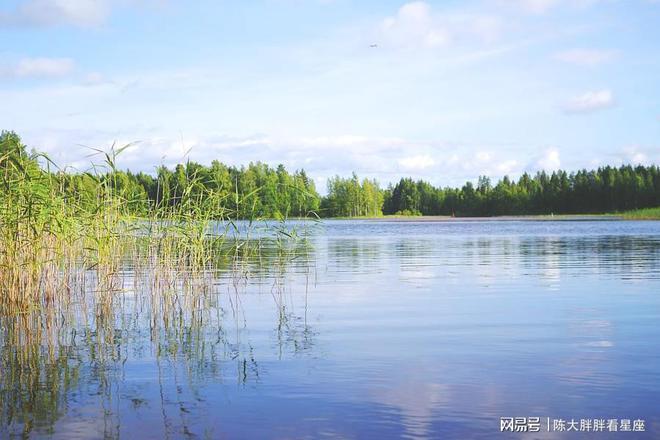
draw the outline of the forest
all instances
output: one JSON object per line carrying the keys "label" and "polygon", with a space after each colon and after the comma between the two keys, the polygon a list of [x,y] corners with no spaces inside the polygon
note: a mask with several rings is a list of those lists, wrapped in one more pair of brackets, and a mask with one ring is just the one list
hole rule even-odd
{"label": "forest", "polygon": [[656,166],[635,166],[625,165],[619,167],[605,166],[592,171],[582,170],[571,173],[561,170],[548,173],[541,171],[532,176],[525,172],[517,181],[505,176],[494,185],[487,176],[479,177],[476,187],[472,182],[467,182],[460,188],[437,188],[426,182],[404,178],[385,191],[383,214],[410,213],[421,215],[472,216],[527,215],[550,214],[584,214],[611,213],[660,206],[660,169]]}
{"label": "forest", "polygon": [[50,185],[56,185],[64,198],[90,210],[96,206],[100,188],[111,189],[122,196],[127,210],[136,215],[144,214],[154,207],[182,210],[204,210],[210,217],[223,218],[230,214],[234,218],[340,217],[372,217],[397,214],[402,215],[489,216],[512,215],[611,213],[660,206],[660,169],[656,166],[606,166],[594,170],[539,172],[532,176],[526,173],[516,180],[506,176],[494,184],[485,176],[479,177],[477,183],[467,182],[460,188],[436,187],[425,181],[402,178],[399,182],[384,189],[374,179],[361,179],[354,173],[348,178],[336,176],[328,180],[327,196],[320,196],[311,177],[303,170],[288,172],[282,164],[275,168],[259,162],[240,167],[226,165],[216,160],[207,166],[191,161],[170,168],[159,165],[152,174],[116,169],[111,157],[103,153],[113,166],[104,168],[99,172],[67,172],[57,169],[45,155],[34,153],[28,154],[18,135],[4,130],[0,136],[0,157],[41,165],[43,173],[48,174]]}

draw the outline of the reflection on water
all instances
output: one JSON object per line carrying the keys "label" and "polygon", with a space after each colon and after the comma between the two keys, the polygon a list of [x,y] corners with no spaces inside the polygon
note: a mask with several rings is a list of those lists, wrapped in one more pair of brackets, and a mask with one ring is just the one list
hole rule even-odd
{"label": "reflection on water", "polygon": [[[236,260],[232,270],[209,273],[200,285],[175,285],[163,295],[154,295],[151,275],[125,270],[122,291],[106,299],[80,288],[70,303],[48,312],[0,318],[0,437],[107,438],[184,438],[498,438],[500,417],[605,418],[645,419],[648,439],[660,436],[660,417],[654,407],[660,399],[660,223],[650,222],[502,222],[402,223],[330,221],[305,230],[306,237],[282,254],[282,245]],[[561,433],[549,432],[535,438],[562,438]],[[594,433],[594,438],[610,438],[609,433]]]}

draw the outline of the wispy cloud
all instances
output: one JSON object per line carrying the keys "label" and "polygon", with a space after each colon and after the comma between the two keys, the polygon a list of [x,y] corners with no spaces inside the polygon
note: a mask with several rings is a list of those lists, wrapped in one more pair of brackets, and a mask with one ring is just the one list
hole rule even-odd
{"label": "wispy cloud", "polygon": [[569,7],[575,9],[587,8],[598,3],[603,0],[497,0],[500,4],[515,7],[524,12],[538,15],[545,14],[560,7]]}
{"label": "wispy cloud", "polygon": [[427,168],[431,167],[435,164],[435,160],[429,155],[416,155],[402,158],[397,161],[405,170],[423,170]]}
{"label": "wispy cloud", "polygon": [[480,42],[490,42],[497,39],[501,31],[502,25],[498,17],[465,13],[436,13],[428,3],[421,1],[407,3],[400,7],[395,15],[385,18],[382,22],[380,28],[380,37],[385,45],[396,48],[415,49],[435,49],[466,40],[476,40]]}
{"label": "wispy cloud", "polygon": [[516,3],[523,9],[528,12],[537,14],[541,14],[546,12],[560,4],[562,0],[515,0]]}
{"label": "wispy cloud", "polygon": [[611,107],[615,104],[613,93],[608,89],[602,89],[604,90],[589,91],[574,97],[564,104],[564,111],[567,113],[589,113]]}
{"label": "wispy cloud", "polygon": [[0,11],[0,25],[19,26],[41,26],[46,27],[50,26],[69,25],[84,27],[92,27],[100,25],[108,18],[111,8],[110,0],[27,0],[19,4],[15,9],[7,11]]}
{"label": "wispy cloud", "polygon": [[629,163],[635,165],[647,165],[658,159],[658,153],[657,149],[652,149],[644,148],[638,145],[629,145],[624,147],[621,153],[621,163]]}
{"label": "wispy cloud", "polygon": [[556,148],[547,148],[543,153],[538,156],[531,162],[530,162],[526,168],[527,171],[537,171],[539,170],[552,171],[560,169],[561,165],[560,154],[559,150]]}
{"label": "wispy cloud", "polygon": [[14,78],[27,78],[60,77],[65,76],[73,72],[75,65],[74,60],[67,58],[24,58],[13,64],[4,66],[0,66],[0,76]]}
{"label": "wispy cloud", "polygon": [[554,57],[556,60],[567,63],[582,66],[594,66],[606,63],[612,61],[616,56],[616,52],[611,50],[585,49],[577,48],[556,53]]}
{"label": "wispy cloud", "polygon": [[114,84],[116,83],[112,80],[107,78],[99,72],[90,72],[85,75],[80,83],[85,86],[94,86]]}

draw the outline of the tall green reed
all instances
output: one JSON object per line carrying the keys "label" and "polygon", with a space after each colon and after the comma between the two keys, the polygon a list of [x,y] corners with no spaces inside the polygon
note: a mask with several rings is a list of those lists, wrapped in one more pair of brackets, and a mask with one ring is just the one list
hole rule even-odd
{"label": "tall green reed", "polygon": [[[113,144],[108,151],[93,149],[93,153],[102,160],[92,164],[91,170],[73,179],[67,170],[61,170],[44,154],[29,154],[19,145],[10,148],[0,147],[0,186],[5,191],[0,201],[0,314],[25,313],[92,292],[100,296],[98,315],[108,314],[117,293],[126,288],[122,273],[127,268],[136,273],[146,275],[155,294],[177,294],[183,289],[204,290],[209,281],[208,272],[230,264],[240,277],[247,276],[245,261],[261,252],[260,240],[251,240],[250,231],[257,218],[248,218],[246,227],[237,226],[236,218],[249,212],[253,194],[241,194],[237,187],[234,195],[212,190],[195,171],[185,176],[185,185],[174,194],[165,181],[158,181],[160,197],[154,200],[136,198],[121,182],[116,158],[132,144],[119,147]],[[78,191],[76,185],[87,185],[93,191]],[[275,234],[279,241],[287,235],[276,229]]]}

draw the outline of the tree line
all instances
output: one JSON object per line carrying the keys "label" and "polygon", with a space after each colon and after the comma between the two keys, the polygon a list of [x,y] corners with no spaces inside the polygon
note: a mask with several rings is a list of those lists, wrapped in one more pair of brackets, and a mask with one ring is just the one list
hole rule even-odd
{"label": "tree line", "polygon": [[361,179],[354,173],[348,178],[336,176],[328,180],[327,195],[320,197],[312,180],[303,169],[290,173],[282,164],[274,168],[259,162],[240,167],[226,165],[216,160],[207,166],[191,161],[172,167],[158,166],[153,174],[120,170],[115,165],[113,155],[105,153],[103,164],[93,172],[74,172],[55,169],[44,155],[29,155],[19,136],[12,132],[3,132],[0,136],[0,157],[34,163],[41,156],[42,167],[63,194],[78,205],[93,210],[99,199],[99,191],[111,189],[126,201],[125,206],[132,214],[140,215],[153,209],[203,210],[211,217],[254,218],[279,218],[315,216],[328,217],[371,217],[386,214],[468,216],[605,213],[660,206],[660,169],[656,166],[606,166],[594,170],[539,172],[532,176],[526,173],[516,180],[505,176],[494,184],[484,175],[476,183],[466,182],[461,188],[437,187],[425,181],[405,178],[383,190],[375,179]]}
{"label": "tree line", "polygon": [[660,206],[660,169],[656,166],[636,166],[624,165],[619,167],[605,166],[592,171],[584,170],[570,173],[560,170],[548,174],[544,170],[532,176],[525,172],[517,181],[505,176],[494,185],[488,177],[480,176],[476,185],[469,181],[460,188],[438,188],[424,181],[405,178],[385,191],[383,213],[388,214],[406,212],[425,215],[485,216],[551,214],[580,214],[618,212],[636,209]]}

